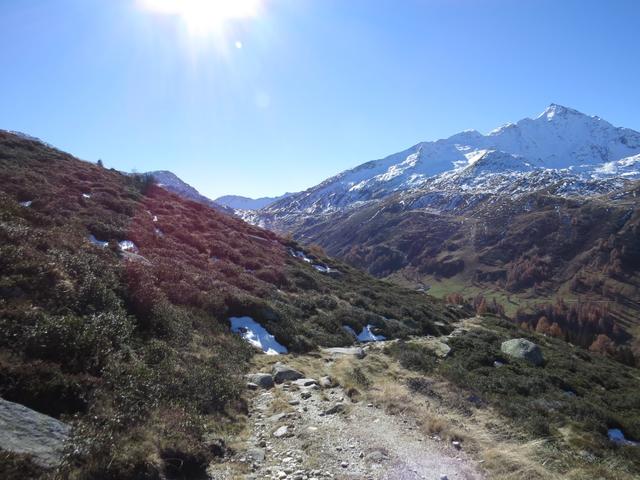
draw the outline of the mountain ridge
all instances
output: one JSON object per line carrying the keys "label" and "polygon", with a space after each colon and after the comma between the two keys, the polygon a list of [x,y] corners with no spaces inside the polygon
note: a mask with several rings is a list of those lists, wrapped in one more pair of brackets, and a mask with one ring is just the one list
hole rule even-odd
{"label": "mountain ridge", "polygon": [[274,197],[266,197],[253,198],[237,195],[226,195],[218,197],[213,201],[218,204],[237,210],[258,210],[266,207],[274,203],[284,199],[295,194],[287,191],[285,194]]}
{"label": "mountain ridge", "polygon": [[[525,118],[515,123],[506,124],[484,135],[475,130],[467,130],[439,140],[418,143],[409,148],[378,160],[369,161],[331,177],[311,188],[268,206],[257,214],[258,221],[289,214],[303,215],[328,213],[372,200],[383,198],[393,193],[422,187],[438,178],[441,188],[446,188],[443,179],[456,178],[479,161],[486,173],[503,173],[507,164],[509,170],[519,175],[546,170],[562,171],[580,180],[605,180],[615,176],[616,165],[624,165],[625,161],[635,168],[634,157],[640,153],[640,133],[630,129],[614,126],[597,116],[588,116],[574,109],[556,104],[552,104],[535,118]],[[627,165],[621,177],[628,179],[640,178],[640,168],[632,169]],[[502,164],[489,163],[488,157],[501,158]]]}

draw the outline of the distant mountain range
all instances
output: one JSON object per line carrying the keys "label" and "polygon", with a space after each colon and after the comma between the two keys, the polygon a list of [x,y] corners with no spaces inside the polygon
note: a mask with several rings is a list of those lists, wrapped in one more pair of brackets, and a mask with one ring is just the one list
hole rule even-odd
{"label": "distant mountain range", "polygon": [[425,193],[438,192],[457,195],[461,192],[484,194],[512,194],[525,193],[555,185],[557,193],[563,195],[586,195],[603,193],[619,187],[623,182],[640,178],[640,133],[630,129],[616,127],[596,116],[588,116],[568,107],[552,104],[534,119],[528,118],[500,127],[485,135],[473,130],[468,130],[441,140],[420,143],[408,149],[379,160],[371,161],[341,173],[305,191],[290,196],[271,205],[253,219],[257,222],[277,228],[279,224],[291,223],[291,217],[330,213],[384,198],[395,193],[418,189]]}
{"label": "distant mountain range", "polygon": [[272,204],[293,195],[293,193],[287,193],[276,197],[263,197],[255,199],[236,195],[228,195],[219,197],[214,200],[217,204],[222,205],[237,210],[251,210],[249,211],[258,210],[267,207]]}

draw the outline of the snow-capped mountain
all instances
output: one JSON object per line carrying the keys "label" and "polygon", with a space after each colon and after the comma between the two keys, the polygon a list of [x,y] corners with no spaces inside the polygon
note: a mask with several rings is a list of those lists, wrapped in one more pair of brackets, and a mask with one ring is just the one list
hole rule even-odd
{"label": "snow-capped mountain", "polygon": [[276,202],[284,199],[294,194],[292,193],[287,193],[276,197],[263,197],[254,199],[247,197],[235,195],[228,195],[217,198],[214,201],[219,204],[237,210],[258,210],[266,207]]}
{"label": "snow-capped mountain", "polygon": [[484,135],[474,130],[468,130],[441,140],[420,143],[408,149],[379,160],[369,162],[339,174],[314,187],[273,204],[259,213],[259,217],[287,214],[299,214],[306,215],[331,212],[412,189],[439,189],[485,193],[509,193],[509,187],[515,185],[526,190],[529,182],[532,188],[540,188],[566,180],[569,185],[564,194],[601,193],[606,184],[617,185],[622,181],[640,178],[640,133],[630,129],[616,127],[596,116],[589,116],[570,108],[552,104],[536,117],[523,119],[514,124],[507,124]]}

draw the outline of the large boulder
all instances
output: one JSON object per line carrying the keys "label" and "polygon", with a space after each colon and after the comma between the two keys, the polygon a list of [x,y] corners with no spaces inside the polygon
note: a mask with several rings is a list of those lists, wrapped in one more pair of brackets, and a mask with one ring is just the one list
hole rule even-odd
{"label": "large boulder", "polygon": [[264,373],[255,373],[253,374],[247,374],[245,377],[247,382],[255,384],[261,388],[268,389],[272,388],[274,386],[274,382],[273,378],[270,374]]}
{"label": "large boulder", "polygon": [[0,399],[0,450],[21,454],[31,455],[33,462],[43,467],[48,468],[57,466],[61,462],[65,440],[69,438],[70,426],[46,415],[41,414],[22,405]]}
{"label": "large boulder", "polygon": [[281,363],[282,362],[277,362],[272,368],[272,372],[273,380],[277,383],[282,383],[286,381],[293,381],[304,377],[304,375],[296,370],[288,366]]}
{"label": "large boulder", "polygon": [[526,339],[520,338],[518,339],[514,339],[503,342],[501,346],[501,351],[505,354],[513,358],[524,360],[534,365],[538,366],[543,364],[544,360],[542,352],[539,346]]}

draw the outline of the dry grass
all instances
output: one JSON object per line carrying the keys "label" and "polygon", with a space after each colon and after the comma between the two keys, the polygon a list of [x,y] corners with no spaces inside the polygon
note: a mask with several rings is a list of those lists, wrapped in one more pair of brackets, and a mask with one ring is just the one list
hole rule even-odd
{"label": "dry grass", "polygon": [[[458,441],[462,442],[465,451],[480,462],[488,477],[494,480],[555,480],[561,477],[544,466],[545,460],[544,442],[525,442],[514,438],[509,433],[515,428],[489,407],[468,409],[461,407],[465,402],[464,393],[447,382],[430,379],[430,391],[425,393],[412,392],[407,386],[406,380],[416,374],[405,369],[397,362],[384,355],[380,349],[374,347],[366,358],[359,361],[360,367],[368,375],[372,385],[365,393],[366,400],[382,407],[389,415],[403,415],[415,419],[425,437],[438,437],[445,442]],[[335,364],[341,372],[349,372],[349,360]],[[476,325],[464,325],[473,329]]]}
{"label": "dry grass", "polygon": [[[551,469],[550,465],[558,460],[559,453],[548,450],[544,441],[526,441],[518,435],[516,426],[508,422],[490,407],[470,408],[464,392],[447,382],[427,378],[430,387],[428,392],[414,392],[407,387],[407,380],[416,375],[383,353],[381,345],[372,345],[364,359],[360,360],[347,356],[331,357],[325,354],[279,357],[261,355],[254,357],[252,371],[269,371],[273,363],[281,361],[312,378],[328,375],[339,383],[347,391],[354,388],[359,392],[362,401],[370,402],[384,409],[387,414],[413,418],[426,438],[438,437],[446,443],[456,440],[462,442],[464,451],[481,463],[481,467],[491,480],[548,480],[594,478],[612,478],[613,465],[592,467],[587,470],[575,469],[561,475]],[[274,410],[290,411],[291,407],[284,401],[276,400]],[[353,376],[354,367],[366,378],[367,386]],[[631,476],[620,473],[620,480],[631,480]],[[478,328],[474,321],[463,326],[467,328]]]}

